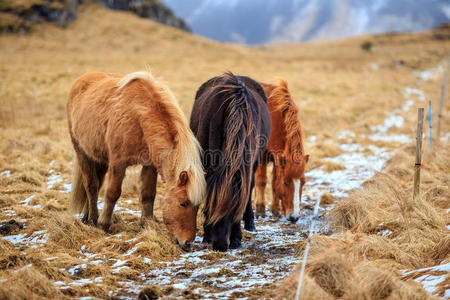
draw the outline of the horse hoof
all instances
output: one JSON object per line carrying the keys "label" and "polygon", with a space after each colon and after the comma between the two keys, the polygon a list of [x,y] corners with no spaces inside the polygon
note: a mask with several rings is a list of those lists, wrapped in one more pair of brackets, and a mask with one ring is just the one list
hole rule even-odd
{"label": "horse hoof", "polygon": [[241,241],[237,240],[233,241],[231,241],[229,247],[231,249],[238,249],[242,247]]}
{"label": "horse hoof", "polygon": [[145,228],[149,223],[150,225],[151,221],[157,222],[158,221],[154,219],[152,215],[151,217],[142,217],[140,222],[140,226],[143,228]]}
{"label": "horse hoof", "polygon": [[82,223],[86,224],[87,226],[88,222],[88,214],[83,214],[82,218],[81,219]]}
{"label": "horse hoof", "polygon": [[257,217],[264,217],[266,216],[265,211],[265,209],[264,208],[260,209],[262,208],[257,208],[255,215]]}
{"label": "horse hoof", "polygon": [[93,220],[82,220],[84,224],[88,226],[97,227],[96,221],[95,223]]}
{"label": "horse hoof", "polygon": [[271,211],[273,216],[277,218],[280,218],[281,216],[279,212],[277,211]]}
{"label": "horse hoof", "polygon": [[104,232],[109,233],[110,228],[111,224],[99,224],[99,226]]}
{"label": "horse hoof", "polygon": [[244,229],[251,232],[256,232],[256,228],[254,224],[255,223],[249,223],[251,224],[246,224],[244,225]]}

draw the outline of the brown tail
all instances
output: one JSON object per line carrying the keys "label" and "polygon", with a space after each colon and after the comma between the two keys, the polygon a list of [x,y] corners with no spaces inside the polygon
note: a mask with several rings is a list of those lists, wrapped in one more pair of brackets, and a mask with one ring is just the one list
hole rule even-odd
{"label": "brown tail", "polygon": [[72,187],[69,206],[69,211],[75,214],[83,212],[84,208],[87,203],[87,197],[85,189],[82,180],[81,176],[81,172],[78,164],[78,160],[75,156],[73,160],[72,183]]}

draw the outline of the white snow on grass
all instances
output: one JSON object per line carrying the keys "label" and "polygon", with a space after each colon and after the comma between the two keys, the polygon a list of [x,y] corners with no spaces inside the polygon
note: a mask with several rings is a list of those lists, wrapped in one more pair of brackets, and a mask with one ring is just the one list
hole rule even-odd
{"label": "white snow on grass", "polygon": [[384,124],[382,125],[375,126],[371,127],[372,132],[381,133],[386,133],[390,128],[395,127],[399,128],[403,126],[404,122],[404,121],[403,117],[395,114],[393,114],[384,120]]}
{"label": "white snow on grass", "polygon": [[14,244],[24,243],[25,241],[25,237],[28,236],[24,233],[20,234],[13,235],[5,236],[0,237],[2,239],[10,242]]}
{"label": "white snow on grass", "polygon": [[[435,295],[439,285],[445,281],[446,277],[450,272],[450,262],[439,265],[410,271],[405,271],[401,273],[404,275],[409,275],[422,272],[426,272],[429,274],[424,274],[419,277],[415,278],[414,280],[420,283],[428,293]],[[450,290],[446,290],[445,293],[444,298],[448,299],[450,295]]]}
{"label": "white snow on grass", "polygon": [[1,172],[0,171],[0,176],[10,177],[11,173],[11,171],[10,170],[6,170]]}
{"label": "white snow on grass", "polygon": [[425,81],[427,81],[436,77],[440,74],[443,70],[444,69],[442,64],[441,64],[436,67],[432,68],[419,72],[414,72],[414,74],[422,80]]}
{"label": "white snow on grass", "polygon": [[20,202],[21,205],[30,207],[39,209],[42,208],[42,205],[38,204],[34,205],[31,205],[30,202],[34,199],[35,195],[32,195],[30,196],[24,200]]}
{"label": "white snow on grass", "polygon": [[370,139],[374,141],[393,142],[397,142],[402,144],[406,144],[412,141],[412,138],[404,134],[389,135],[379,134],[371,134],[370,137]]}
{"label": "white snow on grass", "polygon": [[450,272],[450,262],[431,267],[424,268],[418,269],[411,271],[405,272],[402,274],[406,275],[417,272],[430,271],[435,271]]}
{"label": "white snow on grass", "polygon": [[449,142],[450,140],[450,132],[446,132],[446,134],[439,139],[444,142]]}
{"label": "white snow on grass", "polygon": [[358,144],[344,144],[340,147],[347,152],[336,157],[325,159],[325,161],[329,161],[343,165],[346,169],[329,172],[324,171],[322,167],[314,169],[306,173],[307,181],[305,185],[304,194],[307,199],[301,202],[308,202],[308,199],[314,200],[309,204],[311,204],[324,193],[327,192],[336,197],[348,197],[348,191],[359,188],[364,181],[372,177],[378,171],[380,171],[385,161],[390,158],[391,154],[384,150],[371,145],[370,149],[375,155],[365,155],[363,152],[364,148]]}
{"label": "white snow on grass", "polygon": [[406,99],[407,97],[407,101],[411,101],[413,100],[409,99],[411,96],[415,96],[421,101],[425,101],[426,99],[425,94],[422,90],[409,87],[406,87],[404,92],[403,94]]}
{"label": "white snow on grass", "polygon": [[353,131],[349,130],[345,129],[347,130],[343,130],[339,132],[337,137],[339,140],[349,138],[355,137],[355,133]]}
{"label": "white snow on grass", "polygon": [[20,204],[27,206],[29,206],[29,204],[31,201],[35,196],[36,195],[31,195],[31,196],[20,202]]}
{"label": "white snow on grass", "polygon": [[78,264],[80,265],[76,265],[68,270],[68,273],[72,276],[74,276],[78,274],[87,268],[87,264]]}
{"label": "white snow on grass", "polygon": [[[304,238],[303,230],[308,226],[301,224],[297,225],[279,221],[267,211],[267,216],[256,220],[257,232],[252,239],[243,243],[243,248],[228,251],[216,258],[212,259],[208,256],[217,253],[208,249],[199,250],[183,254],[177,259],[171,262],[160,263],[159,267],[146,275],[145,285],[170,285],[178,290],[191,290],[192,285],[200,284],[205,285],[201,288],[192,289],[192,292],[198,295],[203,299],[229,297],[236,292],[246,292],[282,279],[290,272],[297,261],[293,245]],[[198,236],[194,243],[194,248],[200,246],[202,238]],[[257,262],[249,263],[254,258],[258,258]],[[200,266],[193,269],[187,266]],[[309,222],[304,220],[305,225]]]}
{"label": "white snow on grass", "polygon": [[17,216],[16,212],[13,210],[3,210],[3,214],[8,217],[10,217]]}
{"label": "white snow on grass", "polygon": [[414,102],[413,100],[406,100],[402,106],[402,111],[407,112],[408,112],[411,107],[413,106]]}
{"label": "white snow on grass", "polygon": [[63,183],[63,179],[62,179],[60,174],[56,173],[54,169],[50,169],[49,172],[50,176],[47,179],[47,188],[49,189],[53,189],[56,183],[61,183],[63,189],[59,191],[62,193],[67,193],[71,192],[72,186],[69,182],[69,184]]}
{"label": "white snow on grass", "polygon": [[435,293],[437,289],[437,285],[441,283],[445,280],[446,276],[444,275],[434,276],[436,275],[424,275],[414,280],[422,284],[424,288],[428,293],[433,294]]}
{"label": "white snow on grass", "polygon": [[46,230],[42,230],[40,231],[36,231],[28,235],[29,234],[22,233],[14,235],[2,236],[0,238],[8,241],[14,244],[21,244],[25,245],[29,247],[36,248],[45,243],[48,241],[49,235]]}

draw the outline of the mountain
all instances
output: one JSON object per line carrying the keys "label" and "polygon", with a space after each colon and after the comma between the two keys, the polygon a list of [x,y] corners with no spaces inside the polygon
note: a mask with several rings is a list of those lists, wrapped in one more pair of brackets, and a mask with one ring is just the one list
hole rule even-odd
{"label": "mountain", "polygon": [[[17,32],[25,32],[31,29],[32,25],[43,20],[51,22],[57,22],[61,27],[65,27],[71,22],[75,20],[77,16],[79,5],[83,4],[84,0],[24,0],[18,1],[4,0],[0,0],[0,33]],[[172,10],[159,0],[91,0],[97,2],[110,9],[129,11],[134,13],[141,17],[153,20],[160,23],[178,28],[185,31],[190,31],[189,26],[180,18],[173,14]]]}
{"label": "mountain", "polygon": [[432,28],[450,21],[450,0],[373,0],[369,1],[353,0],[210,0],[165,0],[165,2],[174,12],[185,20],[196,34],[221,41],[253,44],[323,40],[328,40],[369,33],[418,31]]}

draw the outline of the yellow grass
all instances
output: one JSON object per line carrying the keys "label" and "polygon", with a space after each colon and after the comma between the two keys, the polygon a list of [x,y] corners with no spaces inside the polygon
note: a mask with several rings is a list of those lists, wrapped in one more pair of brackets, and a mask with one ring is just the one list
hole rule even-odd
{"label": "yellow grass", "polygon": [[[10,176],[0,175],[0,220],[14,219],[27,224],[24,229],[13,228],[12,234],[23,233],[31,236],[34,231],[47,230],[49,240],[37,248],[25,247],[18,249],[0,238],[0,298],[67,298],[83,296],[106,298],[111,290],[124,290],[123,280],[140,281],[139,276],[154,268],[153,262],[173,259],[182,251],[171,241],[161,223],[160,203],[164,186],[160,183],[156,201],[156,221],[141,227],[138,216],[117,211],[110,235],[83,224],[75,217],[68,214],[68,194],[59,192],[64,190],[63,183],[70,183],[72,152],[65,116],[65,99],[72,82],[83,73],[90,71],[128,73],[150,67],[155,76],[164,78],[178,99],[183,110],[189,117],[196,89],[206,80],[227,70],[266,82],[275,82],[275,77],[280,76],[287,78],[294,99],[299,106],[306,137],[305,148],[311,155],[309,169],[321,166],[327,158],[341,154],[337,133],[345,129],[354,130],[355,136],[349,139],[365,145],[370,144],[362,135],[370,133],[370,126],[381,124],[389,111],[404,103],[404,86],[416,87],[419,79],[412,72],[434,67],[442,61],[449,49],[449,42],[435,40],[430,33],[370,37],[377,47],[373,54],[362,50],[359,45],[369,37],[322,43],[247,47],[214,42],[122,12],[110,11],[89,2],[80,6],[78,19],[65,30],[49,24],[36,25],[31,34],[24,36],[0,36],[0,172],[10,171]],[[355,262],[351,267],[337,258],[331,266],[325,259],[313,270],[317,277],[337,274],[333,282],[324,282],[309,275],[305,279],[306,299],[332,299],[341,293],[349,299],[357,294],[347,294],[348,290],[378,295],[389,292],[377,290],[378,286],[392,286],[391,299],[405,298],[413,293],[425,293],[416,285],[399,279],[398,270],[431,265],[448,258],[448,239],[443,238],[449,219],[441,214],[448,205],[448,152],[426,156],[426,161],[433,161],[432,172],[425,167],[421,197],[417,202],[406,201],[411,191],[411,149],[406,149],[407,153],[398,155],[388,163],[388,175],[377,175],[362,192],[357,192],[349,199],[338,203],[333,211],[334,228],[345,231],[366,216],[369,210],[382,198],[386,204],[361,224],[362,240],[348,249]],[[124,208],[139,211],[138,192],[138,169],[129,169],[118,204]],[[59,281],[66,283],[77,280],[78,276],[93,279],[102,277],[102,283],[64,289],[56,288],[52,283]],[[420,85],[432,100],[435,114],[437,105],[439,77]],[[312,260],[330,245],[329,237],[314,238]],[[400,132],[412,136],[415,129],[414,105]],[[84,261],[80,251],[97,255],[101,263],[95,264]],[[394,233],[392,237],[377,237],[381,222]],[[112,266],[117,259],[126,260],[127,267],[114,274]],[[448,100],[442,125],[444,134],[449,129]],[[55,173],[64,181],[48,188],[48,179]],[[345,246],[353,240],[356,233],[350,232],[341,237]],[[84,262],[87,266],[72,275],[67,270]],[[393,64],[401,58],[406,65],[398,68]],[[33,195],[28,207],[19,203]],[[375,71],[369,66],[375,62],[380,68]],[[152,263],[143,263],[142,256],[151,259]],[[388,149],[395,149],[397,145],[387,144]],[[7,210],[15,211],[15,216],[8,215]],[[317,137],[315,142],[309,140],[310,135]],[[367,278],[377,278],[370,285]],[[347,273],[335,272],[342,267]]]}
{"label": "yellow grass", "polygon": [[[337,238],[318,236],[313,237],[311,250],[307,266],[305,281],[300,299],[309,299],[308,295],[319,288],[327,293],[315,299],[326,299],[340,297],[344,299],[434,299],[423,291],[417,283],[411,280],[427,272],[412,273],[407,276],[402,276],[402,272],[450,262],[450,241],[447,226],[450,222],[447,211],[450,207],[448,195],[450,160],[450,147],[440,148],[432,153],[426,152],[423,161],[421,188],[421,194],[417,199],[412,198],[413,147],[405,147],[386,163],[385,173],[379,173],[365,183],[363,189],[353,192],[350,197],[339,201],[331,211],[330,216],[334,232],[341,232],[341,236]],[[279,290],[272,295],[281,294],[288,298],[295,294],[298,269],[279,286]],[[447,278],[438,287],[438,294],[442,296],[448,287],[449,277],[447,273]],[[301,243],[297,248],[303,252],[305,244]],[[446,275],[445,272],[435,272],[434,275]],[[446,187],[437,191],[437,187]]]}

